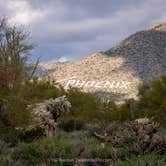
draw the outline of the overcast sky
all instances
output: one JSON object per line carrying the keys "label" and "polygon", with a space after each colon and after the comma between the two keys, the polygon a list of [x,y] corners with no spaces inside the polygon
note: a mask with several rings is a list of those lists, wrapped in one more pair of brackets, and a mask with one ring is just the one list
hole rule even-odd
{"label": "overcast sky", "polygon": [[22,24],[26,26],[30,29],[33,42],[37,45],[33,53],[34,59],[40,56],[42,62],[57,60],[77,60],[94,52],[99,51],[104,51],[110,48],[124,38],[133,33],[144,29],[155,23],[166,21],[166,0],[0,0],[0,12],[1,16],[8,17],[10,22],[13,23]]}

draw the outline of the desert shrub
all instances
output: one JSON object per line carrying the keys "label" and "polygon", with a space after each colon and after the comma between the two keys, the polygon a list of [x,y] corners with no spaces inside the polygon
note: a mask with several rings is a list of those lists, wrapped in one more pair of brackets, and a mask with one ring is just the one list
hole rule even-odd
{"label": "desert shrub", "polygon": [[66,93],[67,96],[72,105],[72,113],[66,118],[71,119],[78,119],[82,121],[89,122],[97,122],[102,124],[105,123],[110,122],[108,121],[113,120],[113,114],[116,114],[117,107],[115,103],[114,102],[110,100],[109,102],[103,102],[102,100],[95,96],[89,93],[85,93],[75,88],[70,88]]}
{"label": "desert shrub", "polygon": [[58,126],[60,128],[64,130],[65,131],[70,132],[75,130],[79,130],[83,129],[84,125],[84,122],[80,120],[74,119],[68,119],[70,120],[62,121],[60,122]]}
{"label": "desert shrub", "polygon": [[117,161],[118,160],[125,160],[131,157],[131,156],[135,156],[135,155],[130,153],[130,151],[132,147],[129,150],[129,147],[118,148],[113,146],[111,143],[101,143],[97,144],[93,144],[89,146],[89,151],[88,158],[91,157],[89,158],[97,159],[101,159],[102,162],[102,159],[106,159],[105,161],[103,160],[104,163],[110,163],[110,162],[112,163]]}
{"label": "desert shrub", "polygon": [[41,81],[36,80],[38,79],[34,79],[30,81],[25,81],[20,85],[16,88],[15,89],[15,93],[19,93],[20,96],[26,100],[29,101],[30,104],[43,101],[51,98],[55,98],[60,96],[64,94],[64,90],[61,86],[57,87],[53,85],[48,81],[45,80]]}
{"label": "desert shrub", "polygon": [[143,117],[153,117],[153,119],[163,124],[164,122],[165,124],[166,108],[166,76],[162,76],[159,80],[156,80],[150,83],[145,83],[141,88],[140,86],[139,95],[140,99],[137,105],[137,108],[138,116]]}
{"label": "desert shrub", "polygon": [[30,130],[24,131],[26,130],[19,131],[17,135],[18,138],[21,142],[25,142],[29,143],[35,140],[45,136],[45,132],[44,129],[40,128],[41,127],[37,127],[35,128],[34,128]]}
{"label": "desert shrub", "polygon": [[[15,84],[15,86],[11,89],[4,87],[5,88],[0,88],[0,118],[0,135],[6,137],[6,140],[7,139],[11,137],[10,141],[11,140],[17,139],[18,133],[15,129],[19,127],[20,128],[25,128],[29,125],[30,125],[33,120],[32,114],[30,109],[27,109],[27,106],[34,103],[38,102],[42,102],[43,100],[51,98],[55,98],[59,96],[64,93],[62,88],[55,87],[48,82],[42,81],[44,82],[40,82],[35,80],[33,82],[25,81],[22,83]],[[37,133],[40,134],[35,136],[39,137],[41,134]],[[26,137],[28,137],[27,133],[26,132]],[[32,136],[32,133],[28,133]]]}
{"label": "desert shrub", "polygon": [[[0,165],[3,166],[17,166],[28,165],[26,166],[33,165],[43,165],[41,164],[48,165],[58,165],[56,166],[65,165],[74,165],[74,161],[75,161],[73,153],[73,145],[63,140],[58,140],[54,141],[53,139],[49,139],[45,138],[46,139],[41,139],[36,141],[32,143],[26,144],[20,143],[16,146],[11,148],[11,144],[7,144],[6,142],[0,140]],[[69,161],[67,162],[62,162],[63,159],[69,159]]]}
{"label": "desert shrub", "polygon": [[103,101],[100,105],[100,118],[106,125],[113,121],[120,122],[120,123],[126,121],[131,120],[135,118],[135,113],[134,111],[136,110],[131,110],[131,105],[130,107],[131,102],[130,100],[126,100],[125,102],[121,104],[117,104],[113,101],[110,98],[108,101],[104,102]]}
{"label": "desert shrub", "polygon": [[129,104],[127,100],[124,104],[120,105],[118,111],[117,109],[117,113],[115,113],[115,120],[117,115],[117,119],[121,122],[128,120],[131,120],[131,114]]}
{"label": "desert shrub", "polygon": [[136,157],[122,161],[114,162],[116,163],[112,165],[117,166],[165,166],[166,164],[166,157],[164,155],[148,154],[149,155],[139,156],[141,157]]}
{"label": "desert shrub", "polygon": [[5,123],[3,124],[9,125],[9,126],[14,128],[17,127],[24,127],[29,124],[30,124],[31,116],[30,110],[26,109],[28,103],[27,102],[27,101],[17,96],[10,96],[10,99],[9,96],[5,102],[4,100],[4,105],[1,111],[1,120]]}
{"label": "desert shrub", "polygon": [[17,161],[12,158],[13,152],[13,147],[11,147],[11,144],[9,144],[1,140],[0,141],[0,165],[3,166],[21,166],[21,165],[20,161]]}
{"label": "desert shrub", "polygon": [[63,139],[66,142],[70,142],[74,147],[74,156],[78,158],[88,158],[90,155],[90,151],[89,153],[90,147],[93,144],[99,144],[100,142],[97,138],[93,137],[88,131],[83,130],[75,131],[77,130],[70,132],[66,132],[62,130],[59,130],[55,138],[57,140]]}
{"label": "desert shrub", "polygon": [[133,154],[132,155],[132,151],[133,147],[128,147],[130,146],[125,147],[125,146],[120,148],[118,147],[114,147],[111,143],[100,141],[96,141],[98,140],[93,139],[93,137],[92,137],[88,139],[93,141],[87,141],[86,144],[84,144],[84,150],[82,153],[81,157],[89,159],[90,160],[85,161],[85,165],[102,165],[106,166],[109,165],[113,165],[114,161],[115,163],[119,160],[127,160],[132,157],[137,155]]}
{"label": "desert shrub", "polygon": [[65,93],[72,105],[71,112],[70,114],[64,117],[61,117],[60,122],[62,124],[66,122],[70,122],[74,119],[81,122],[90,123],[98,123],[101,125],[106,125],[110,123],[110,121],[115,121],[122,122],[128,120],[130,120],[134,118],[131,114],[130,105],[130,101],[127,101],[123,104],[117,105],[113,100],[109,99],[105,101],[103,101],[97,97],[89,93],[87,93],[83,92],[76,88],[71,88]]}
{"label": "desert shrub", "polygon": [[166,117],[165,119],[166,113],[166,76],[162,76],[160,79],[149,82],[144,82],[139,88],[138,100],[128,100],[126,101],[122,104],[118,106],[118,109],[113,109],[117,111],[112,111],[112,115],[111,116],[113,120],[123,121],[127,120],[131,120],[139,118],[143,118],[146,117],[151,119],[151,118],[156,121],[163,125],[165,125]]}
{"label": "desert shrub", "polygon": [[67,92],[67,96],[72,105],[72,116],[76,118],[78,118],[84,120],[91,120],[97,118],[98,118],[99,112],[98,112],[100,105],[100,100],[92,95],[91,94],[82,92],[75,88],[70,88]]}
{"label": "desert shrub", "polygon": [[17,132],[16,128],[19,127],[25,127],[31,123],[32,116],[30,111],[26,109],[27,105],[27,101],[17,96],[9,96],[5,98],[5,101],[3,98],[3,104],[1,108],[0,117],[0,134],[1,138],[4,138],[4,140],[14,142],[12,143],[17,142]]}
{"label": "desert shrub", "polygon": [[107,107],[105,108],[104,109],[103,117],[105,120],[106,118],[109,123],[111,122],[109,121],[115,121],[122,122],[127,120],[131,120],[130,111],[129,105],[127,100],[125,103],[124,103],[120,105],[117,105],[113,102],[111,101],[107,103],[102,103]]}
{"label": "desert shrub", "polygon": [[164,133],[159,135],[157,128],[158,130],[158,125],[153,122],[145,123],[138,123],[135,121],[129,121],[131,122],[118,123],[120,124],[116,123],[115,122],[109,125],[104,129],[103,130],[99,129],[92,131],[93,135],[101,141],[105,143],[109,143],[115,148],[117,153],[116,154],[118,159],[124,159],[135,155],[136,156],[153,152],[160,154],[161,154],[165,153],[166,149],[166,145],[164,136],[166,135]]}
{"label": "desert shrub", "polygon": [[113,148],[110,144],[106,144],[103,143],[99,144],[94,144],[90,146],[90,153],[92,154],[90,154],[92,158],[106,159],[110,159],[114,158],[115,153]]}
{"label": "desert shrub", "polygon": [[[41,164],[56,165],[73,165],[74,159],[73,152],[73,148],[72,144],[66,142],[62,140],[54,141],[51,139],[45,138],[29,144],[26,144],[20,147],[20,148],[17,152],[16,156],[20,156],[21,161],[26,164],[29,165],[37,165]],[[73,161],[71,162],[65,162],[61,161],[62,159],[66,160],[68,159]]]}
{"label": "desert shrub", "polygon": [[[110,123],[110,121],[116,121],[123,122],[123,121],[135,119],[136,115],[136,113],[135,108],[136,110],[135,101],[133,100],[127,100],[122,104],[117,104],[111,99],[109,99],[105,101],[103,101],[97,97],[91,94],[82,92],[75,88],[72,88],[67,91],[67,96],[72,105],[72,113],[71,117],[83,120],[87,122],[97,122],[103,124],[103,123],[106,124]],[[133,104],[134,106],[131,111],[131,104]],[[69,115],[68,118],[70,118]]]}

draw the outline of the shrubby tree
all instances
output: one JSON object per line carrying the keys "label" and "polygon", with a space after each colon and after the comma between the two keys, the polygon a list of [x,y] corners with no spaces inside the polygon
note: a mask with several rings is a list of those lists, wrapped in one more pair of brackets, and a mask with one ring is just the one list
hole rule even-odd
{"label": "shrubby tree", "polygon": [[13,26],[9,25],[6,19],[1,19],[0,22],[0,86],[8,85],[13,83],[13,82],[26,77],[30,76],[30,71],[31,67],[27,65],[27,62],[28,56],[33,48],[33,45],[28,41],[29,39],[29,34],[23,27]]}
{"label": "shrubby tree", "polygon": [[30,113],[26,108],[29,101],[22,95],[23,87],[24,89],[22,82],[30,79],[36,68],[37,64],[33,67],[27,63],[28,58],[32,49],[33,49],[33,45],[29,41],[30,34],[21,26],[14,26],[10,25],[6,19],[1,19],[0,22],[0,131],[1,135],[4,132],[9,133],[9,130],[12,131],[18,126],[25,126],[30,123],[30,119],[31,117]]}

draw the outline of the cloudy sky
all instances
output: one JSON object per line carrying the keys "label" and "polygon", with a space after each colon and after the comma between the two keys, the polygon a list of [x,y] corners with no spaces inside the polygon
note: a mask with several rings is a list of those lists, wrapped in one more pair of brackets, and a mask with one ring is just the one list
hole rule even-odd
{"label": "cloudy sky", "polygon": [[166,0],[0,0],[0,12],[1,16],[8,17],[11,23],[22,24],[26,26],[30,29],[33,42],[37,45],[33,52],[33,59],[39,57],[42,62],[57,60],[65,61],[66,60],[77,60],[94,52],[107,50],[124,38],[133,33],[144,29],[157,22],[161,22],[166,21]]}

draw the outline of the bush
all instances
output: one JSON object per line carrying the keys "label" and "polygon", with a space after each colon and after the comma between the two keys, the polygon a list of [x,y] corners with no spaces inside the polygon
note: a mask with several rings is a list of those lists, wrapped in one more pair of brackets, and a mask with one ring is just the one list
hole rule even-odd
{"label": "bush", "polygon": [[[11,89],[5,87],[5,88],[0,87],[0,133],[1,137],[5,137],[6,140],[11,140],[17,139],[18,134],[19,134],[16,130],[16,128],[25,128],[31,124],[33,120],[32,114],[30,109],[27,109],[27,106],[34,103],[38,102],[42,102],[43,100],[51,98],[55,98],[59,96],[63,93],[63,89],[61,88],[53,87],[50,83],[46,82],[39,82],[35,80],[33,82],[25,81],[22,83],[18,83]],[[41,134],[35,136],[37,136],[37,137]],[[33,133],[28,133],[31,134]]]}
{"label": "bush", "polygon": [[45,136],[45,132],[43,128],[38,127],[27,131],[19,131],[17,136],[18,138],[21,142],[25,142],[29,143],[35,140]]}
{"label": "bush", "polygon": [[77,120],[73,119],[71,119],[67,121],[63,121],[59,123],[58,127],[64,130],[65,131],[70,132],[75,130],[79,130],[83,129],[84,125],[84,122],[76,119]]}
{"label": "bush", "polygon": [[102,101],[97,97],[89,93],[86,93],[82,92],[75,88],[70,88],[66,93],[67,96],[72,105],[72,114],[71,114],[66,118],[71,119],[75,119],[86,122],[96,122],[102,124],[110,122],[110,120],[116,120],[120,118],[116,116],[118,107],[116,105],[113,101],[105,102]]}
{"label": "bush", "polygon": [[0,165],[3,166],[19,166],[23,165],[19,162],[21,161],[17,161],[12,158],[13,152],[13,148],[11,148],[11,144],[7,144],[7,143],[1,140],[0,141]]}
{"label": "bush", "polygon": [[0,113],[1,121],[7,126],[9,126],[14,129],[16,127],[26,127],[29,123],[30,125],[31,117],[32,119],[30,110],[26,109],[27,107],[28,102],[22,98],[18,96],[11,96],[7,98],[6,97],[6,101],[4,101],[3,106],[1,109],[1,115]]}
{"label": "bush", "polygon": [[99,113],[100,115],[99,109],[101,104],[100,100],[96,97],[90,94],[82,92],[75,88],[70,88],[67,92],[66,94],[68,98],[72,105],[72,114],[71,116],[78,119],[89,121],[93,120],[98,119],[100,118]]}
{"label": "bush", "polygon": [[127,120],[131,120],[130,109],[128,101],[127,100],[124,104],[118,105],[117,106],[114,102],[110,101],[106,103],[103,103],[104,107],[103,115],[103,119],[107,120],[109,124],[111,122],[109,121],[114,121],[123,122]]}
{"label": "bush", "polygon": [[163,124],[164,124],[166,120],[165,116],[166,118],[166,76],[164,76],[159,79],[159,80],[152,81],[154,82],[144,84],[141,88],[140,86],[139,94],[140,100],[138,101],[137,108],[138,116],[143,117],[149,117],[149,118],[153,117],[153,119]]}
{"label": "bush", "polygon": [[113,159],[115,154],[113,153],[115,153],[113,148],[110,144],[106,144],[102,143],[101,144],[97,144],[96,146],[96,144],[92,145],[88,148],[90,148],[90,154],[92,158],[107,159]]}
{"label": "bush", "polygon": [[124,161],[120,161],[114,164],[114,166],[165,166],[166,164],[166,157],[164,156],[162,156],[154,154],[150,154],[146,155],[139,157],[132,158]]}
{"label": "bush", "polygon": [[58,87],[53,86],[50,82],[45,80],[41,81],[36,80],[38,79],[34,79],[30,82],[31,81],[24,81],[23,83],[19,84],[12,89],[12,90],[15,95],[18,94],[20,97],[29,102],[29,104],[35,103],[38,102],[43,102],[41,101],[45,100],[52,98],[55,98],[60,96],[64,94],[64,89],[61,87],[60,86]]}
{"label": "bush", "polygon": [[[73,165],[74,160],[73,151],[73,146],[69,143],[65,142],[62,140],[54,141],[50,139],[46,138],[37,141],[33,143],[23,145],[19,150],[17,155],[20,156],[22,162],[27,164],[28,165],[37,165],[42,164],[67,165]],[[71,162],[65,162],[61,161],[61,159],[67,160],[68,159],[73,161]]]}

